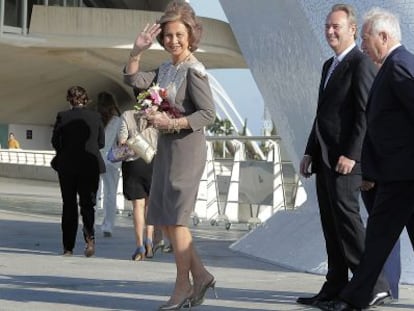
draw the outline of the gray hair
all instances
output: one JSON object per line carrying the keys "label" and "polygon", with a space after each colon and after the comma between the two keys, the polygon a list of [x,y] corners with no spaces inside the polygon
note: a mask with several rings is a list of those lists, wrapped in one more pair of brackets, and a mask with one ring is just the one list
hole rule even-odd
{"label": "gray hair", "polygon": [[381,32],[385,32],[392,38],[400,42],[401,40],[401,30],[398,16],[384,9],[378,7],[374,7],[365,14],[363,18],[363,24],[370,26],[370,30],[372,34],[377,34]]}

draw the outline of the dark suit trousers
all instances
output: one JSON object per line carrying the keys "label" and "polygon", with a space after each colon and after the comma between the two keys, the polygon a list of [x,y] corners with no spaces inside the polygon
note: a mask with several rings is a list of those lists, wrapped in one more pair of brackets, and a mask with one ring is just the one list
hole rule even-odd
{"label": "dark suit trousers", "polygon": [[[386,261],[383,268],[383,271],[388,282],[390,286],[391,292],[394,299],[399,299],[399,284],[401,273],[400,243],[400,240],[398,239]],[[361,191],[361,196],[368,213],[371,214],[375,201],[377,190],[377,186],[376,186],[368,191]]]}
{"label": "dark suit trousers", "polygon": [[321,291],[331,296],[337,296],[348,283],[349,279],[349,270],[354,272],[358,265],[364,249],[365,235],[365,228],[360,213],[359,199],[361,182],[362,180],[361,175],[354,174],[342,175],[335,172],[325,165],[323,161],[320,161],[320,166],[316,175],[316,182],[322,227],[325,239],[328,259],[328,271],[326,277],[326,281]]}
{"label": "dark suit trousers", "polygon": [[83,224],[83,234],[89,236],[94,236],[95,211],[96,197],[99,181],[99,173],[93,174],[86,174],[65,172],[65,173],[58,173],[63,203],[62,220],[61,226],[62,232],[63,246],[65,250],[71,250],[74,248],[75,244],[79,221],[78,206],[78,195],[79,197],[79,203]]}
{"label": "dark suit trousers", "polygon": [[381,272],[385,262],[399,237],[404,227],[411,228],[414,222],[414,181],[379,183],[375,200],[374,206],[368,219],[366,233],[366,238],[365,251],[359,266],[355,272],[353,277],[348,285],[340,295],[342,299],[357,307],[366,307],[371,299],[371,295],[376,281]]}

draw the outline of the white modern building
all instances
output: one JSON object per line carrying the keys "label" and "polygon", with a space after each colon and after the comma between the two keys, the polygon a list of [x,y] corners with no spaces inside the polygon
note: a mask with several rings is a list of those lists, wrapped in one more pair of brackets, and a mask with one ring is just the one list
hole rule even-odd
{"label": "white modern building", "polygon": [[[57,112],[66,108],[66,89],[72,85],[80,85],[86,88],[93,101],[102,90],[111,92],[115,95],[122,109],[133,106],[135,101],[132,89],[123,83],[121,73],[138,30],[143,29],[146,24],[155,22],[169,1],[162,0],[150,1],[124,0],[0,0],[0,67],[1,72],[0,95],[2,103],[0,107],[0,146],[7,146],[7,132],[14,132],[25,149],[41,149],[50,150],[50,133]],[[228,23],[213,19],[202,18],[204,29],[203,41],[196,55],[208,68],[247,68]],[[144,70],[155,67],[168,56],[157,42],[143,57],[141,65]]]}

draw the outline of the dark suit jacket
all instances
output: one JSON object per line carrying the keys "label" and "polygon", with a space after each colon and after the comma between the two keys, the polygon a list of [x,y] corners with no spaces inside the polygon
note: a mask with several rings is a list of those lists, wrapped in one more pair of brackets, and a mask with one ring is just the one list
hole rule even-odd
{"label": "dark suit jacket", "polygon": [[350,51],[338,65],[333,73],[324,90],[324,84],[328,70],[332,63],[333,58],[326,61],[323,66],[322,75],[320,85],[317,111],[313,126],[306,147],[305,154],[312,156],[312,168],[313,172],[318,172],[318,159],[322,159],[328,167],[334,169],[340,155],[343,155],[357,162],[352,173],[360,173],[360,161],[362,145],[366,129],[366,119],[365,112],[368,95],[375,76],[377,72],[377,68],[371,60],[356,47]]}
{"label": "dark suit jacket", "polygon": [[69,110],[60,112],[57,115],[52,137],[52,144],[56,152],[56,156],[53,162],[53,167],[60,173],[79,173],[92,174],[105,172],[105,165],[100,153],[99,149],[103,148],[105,144],[105,139],[104,128],[101,117],[97,112],[89,110],[85,108],[74,108]]}
{"label": "dark suit jacket", "polygon": [[387,57],[376,78],[369,97],[367,117],[368,121],[367,135],[364,142],[362,167],[364,176],[368,179],[382,182],[414,180],[414,167],[413,163],[414,157],[414,56],[402,46],[396,49]]}

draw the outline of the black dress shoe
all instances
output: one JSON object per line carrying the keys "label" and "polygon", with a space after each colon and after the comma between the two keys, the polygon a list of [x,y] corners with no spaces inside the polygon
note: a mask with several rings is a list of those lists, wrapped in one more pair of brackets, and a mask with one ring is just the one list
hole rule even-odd
{"label": "black dress shoe", "polygon": [[390,292],[381,292],[376,294],[375,294],[373,298],[369,303],[369,306],[379,306],[392,301],[392,296]]}
{"label": "black dress shoe", "polygon": [[297,303],[305,305],[315,305],[316,302],[323,301],[329,301],[335,298],[336,297],[334,297],[322,292],[318,293],[318,294],[311,297],[298,297],[296,301]]}
{"label": "black dress shoe", "polygon": [[326,311],[360,311],[363,309],[356,307],[352,306],[349,304],[343,301],[339,300],[334,300],[330,301],[321,301],[317,302],[314,306],[318,307],[320,309]]}

